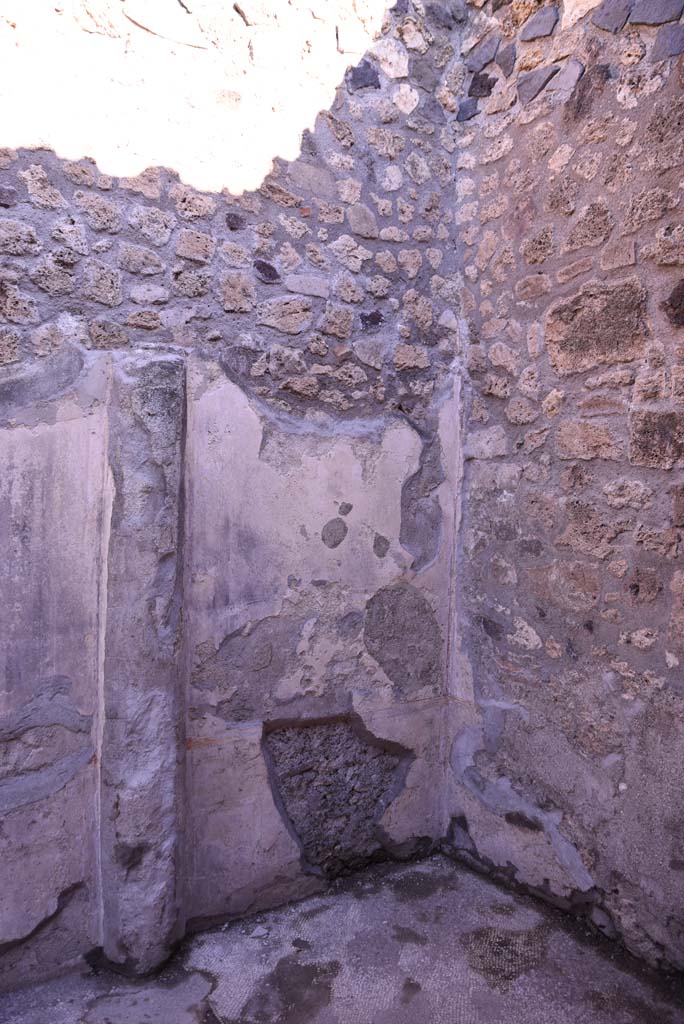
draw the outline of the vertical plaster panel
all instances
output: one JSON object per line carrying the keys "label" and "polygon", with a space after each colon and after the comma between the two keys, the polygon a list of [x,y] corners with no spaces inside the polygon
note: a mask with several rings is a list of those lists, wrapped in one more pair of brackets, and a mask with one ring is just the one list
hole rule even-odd
{"label": "vertical plaster panel", "polygon": [[97,403],[82,411],[67,399],[45,409],[47,421],[0,431],[0,580],[0,738],[0,948],[0,985],[13,984],[70,964],[97,942],[95,857],[96,813],[95,721],[97,709],[99,542],[106,429],[104,407]]}

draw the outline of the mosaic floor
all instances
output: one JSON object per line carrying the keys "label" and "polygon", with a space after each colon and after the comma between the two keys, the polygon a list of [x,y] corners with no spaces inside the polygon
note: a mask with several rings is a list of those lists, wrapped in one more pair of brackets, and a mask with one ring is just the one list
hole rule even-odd
{"label": "mosaic floor", "polygon": [[684,1024],[684,981],[656,976],[606,942],[591,937],[578,925],[537,903],[505,891],[439,857],[418,864],[379,866],[338,883],[327,894],[194,937],[160,975],[137,984],[110,975],[83,973],[0,997],[1,1024]]}

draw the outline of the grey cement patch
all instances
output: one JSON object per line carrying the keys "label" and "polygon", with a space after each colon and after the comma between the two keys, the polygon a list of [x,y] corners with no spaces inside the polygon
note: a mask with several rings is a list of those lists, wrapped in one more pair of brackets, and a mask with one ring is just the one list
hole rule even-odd
{"label": "grey cement patch", "polygon": [[430,604],[416,588],[408,584],[400,583],[379,590],[368,602],[364,634],[365,643],[369,652],[381,666],[399,692],[406,696],[428,687],[434,692],[438,689],[440,677],[439,666],[441,643],[440,630]]}

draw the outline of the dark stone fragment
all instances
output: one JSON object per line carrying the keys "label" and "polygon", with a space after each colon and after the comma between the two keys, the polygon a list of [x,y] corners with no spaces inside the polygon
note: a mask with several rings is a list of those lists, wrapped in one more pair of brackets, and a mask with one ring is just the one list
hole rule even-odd
{"label": "dark stone fragment", "polygon": [[673,25],[662,28],[658,33],[651,55],[651,61],[656,62],[674,57],[684,53],[684,24]]}
{"label": "dark stone fragment", "polygon": [[364,618],[363,614],[358,611],[350,611],[337,621],[337,629],[339,633],[344,639],[348,639],[357,635],[363,626]]}
{"label": "dark stone fragment", "polygon": [[492,0],[492,11],[495,12],[504,6],[508,5],[512,0]]}
{"label": "dark stone fragment", "polygon": [[321,538],[324,544],[329,548],[334,549],[342,543],[346,536],[348,528],[345,522],[340,518],[335,518],[326,523],[323,527],[321,533]]}
{"label": "dark stone fragment", "polygon": [[518,811],[508,811],[504,816],[507,823],[519,828],[531,831],[538,832],[543,830],[543,826],[535,819],[529,817],[523,813]]}
{"label": "dark stone fragment", "polygon": [[672,525],[679,528],[684,527],[684,485],[680,485],[672,489]]}
{"label": "dark stone fragment", "polygon": [[536,39],[550,36],[554,30],[559,18],[558,8],[555,6],[546,6],[541,9],[526,22],[520,34],[521,41],[530,41]]}
{"label": "dark stone fragment", "polygon": [[429,20],[436,26],[448,31],[453,29],[455,25],[464,21],[466,14],[464,4],[459,0],[453,1],[446,4],[430,3],[426,4],[426,14]]}
{"label": "dark stone fragment", "polygon": [[441,506],[435,492],[444,480],[445,476],[441,460],[442,456],[441,447],[437,438],[425,444],[421,453],[419,468],[402,486],[401,509],[400,544],[414,556],[411,568],[416,571],[428,565],[437,555],[441,539],[442,523]]}
{"label": "dark stone fragment", "polygon": [[341,502],[339,508],[339,514],[342,516],[347,516],[353,509],[353,504],[346,502]]}
{"label": "dark stone fragment", "polygon": [[629,19],[631,24],[659,25],[678,20],[684,10],[684,0],[635,0]]}
{"label": "dark stone fragment", "polygon": [[606,64],[600,64],[594,66],[582,76],[566,104],[565,116],[571,120],[579,120],[587,116],[592,110],[595,100],[602,94],[606,84],[610,79],[611,75],[610,66]]}
{"label": "dark stone fragment", "polygon": [[551,79],[557,74],[560,69],[558,65],[550,65],[550,66],[539,68],[521,76],[518,81],[518,96],[521,103],[526,105],[534,100],[543,90]]}
{"label": "dark stone fragment", "polygon": [[476,98],[469,98],[460,103],[457,115],[457,121],[462,122],[472,119],[478,112],[478,104]]}
{"label": "dark stone fragment", "polygon": [[488,97],[491,93],[493,88],[496,83],[497,79],[482,72],[474,75],[467,94],[471,97]]}
{"label": "dark stone fragment", "polygon": [[280,275],[273,265],[261,259],[257,259],[252,263],[260,280],[265,283],[274,283],[280,280]]}
{"label": "dark stone fragment", "polygon": [[438,86],[441,76],[441,71],[435,64],[429,54],[422,56],[411,56],[409,68],[411,82],[417,87],[422,89],[432,95]]}
{"label": "dark stone fragment", "polygon": [[500,640],[503,636],[504,632],[503,627],[495,621],[485,616],[483,616],[480,621],[483,631],[492,639],[496,641]]}
{"label": "dark stone fragment", "polygon": [[17,205],[19,199],[17,190],[10,186],[0,186],[0,207],[9,208]]}
{"label": "dark stone fragment", "polygon": [[114,850],[115,858],[118,864],[128,872],[134,870],[141,862],[145,854],[149,848],[147,844],[143,843],[135,845],[124,843],[116,843]]}
{"label": "dark stone fragment", "polygon": [[242,214],[232,211],[226,212],[226,223],[230,231],[239,231],[244,229],[246,225],[246,219]]}
{"label": "dark stone fragment", "polygon": [[368,313],[361,313],[361,321],[363,330],[368,331],[373,331],[378,329],[384,321],[383,314],[378,310],[374,310]]}
{"label": "dark stone fragment", "polygon": [[663,305],[664,310],[671,323],[679,327],[684,327],[684,278],[674,287],[667,300]]}
{"label": "dark stone fragment", "polygon": [[380,89],[380,79],[376,68],[368,61],[364,59],[357,66],[350,69],[347,80],[348,88],[350,92],[355,92],[366,88],[375,89]]}
{"label": "dark stone fragment", "polygon": [[[425,126],[429,124],[443,124],[446,120],[446,113],[444,108],[434,96],[430,95],[425,98],[421,103],[420,112],[422,116],[420,120],[421,126],[421,130],[425,131]],[[409,122],[408,126],[412,128],[418,125],[418,120],[415,115]]]}
{"label": "dark stone fragment", "polygon": [[515,44],[511,43],[498,51],[496,58],[496,62],[501,69],[506,78],[510,77],[515,65],[517,53]]}
{"label": "dark stone fragment", "polygon": [[496,56],[500,42],[500,37],[497,35],[492,35],[487,37],[477,44],[470,52],[466,58],[465,62],[467,70],[473,73],[477,73],[483,70],[487,65],[493,61]]}
{"label": "dark stone fragment", "polygon": [[379,534],[375,534],[373,545],[374,554],[379,558],[384,558],[389,550],[390,544],[387,538]]}
{"label": "dark stone fragment", "polygon": [[604,30],[615,34],[623,28],[629,16],[632,6],[633,0],[605,0],[592,17],[592,22],[598,27]]}

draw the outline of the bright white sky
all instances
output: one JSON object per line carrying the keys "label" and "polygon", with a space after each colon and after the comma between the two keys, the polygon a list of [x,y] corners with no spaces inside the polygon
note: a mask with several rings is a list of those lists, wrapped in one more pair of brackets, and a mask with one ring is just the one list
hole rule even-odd
{"label": "bright white sky", "polygon": [[[312,127],[317,111],[328,108],[347,65],[357,63],[380,29],[386,2],[377,0],[239,0],[240,15],[230,0],[2,0],[0,7],[0,109],[2,113],[1,147],[51,147],[63,158],[93,157],[103,173],[132,177],[149,166],[167,166],[177,171],[184,182],[203,190],[238,192],[258,188],[276,156],[292,159],[298,155],[302,130]],[[342,51],[337,52],[336,26]]]}

